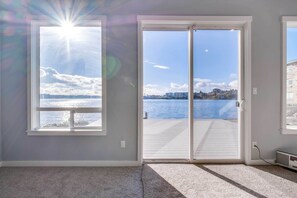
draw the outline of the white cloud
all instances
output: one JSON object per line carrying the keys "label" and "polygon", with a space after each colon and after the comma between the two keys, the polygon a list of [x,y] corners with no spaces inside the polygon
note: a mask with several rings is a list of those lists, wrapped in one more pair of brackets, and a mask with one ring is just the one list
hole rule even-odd
{"label": "white cloud", "polygon": [[155,84],[148,84],[144,86],[147,86],[145,87],[154,88],[159,86]]}
{"label": "white cloud", "polygon": [[144,63],[153,64],[151,65],[156,65],[158,63],[155,63],[149,60],[144,60]]}
{"label": "white cloud", "polygon": [[149,60],[144,60],[144,64],[145,63],[153,65],[154,68],[162,69],[167,70],[165,69],[170,69],[170,67],[165,65],[161,65],[157,63],[153,62]]}
{"label": "white cloud", "polygon": [[188,85],[186,84],[179,84],[171,82],[170,86],[171,90],[170,92],[187,92],[188,90]]}
{"label": "white cloud", "polygon": [[167,70],[167,69],[171,69],[170,68],[169,66],[161,65],[154,65],[155,68]]}
{"label": "white cloud", "polygon": [[232,81],[228,84],[231,89],[238,89],[238,82],[239,81],[235,80],[233,81]]}
{"label": "white cloud", "polygon": [[[238,84],[237,80],[231,81],[230,83],[222,82],[213,82],[213,81],[209,79],[205,79],[195,78],[194,81],[194,88],[195,92],[199,92],[201,91],[206,93],[211,91],[216,88],[223,90],[238,89]],[[164,95],[165,93],[172,92],[187,92],[188,90],[188,84],[180,84],[172,82],[171,82],[169,86],[168,87],[160,86],[159,86],[155,84],[148,84],[144,85],[144,95]]]}
{"label": "white cloud", "polygon": [[231,81],[230,83],[222,82],[215,82],[209,79],[205,79],[195,78],[194,81],[194,90],[197,92],[201,91],[204,92],[209,92],[216,88],[223,90],[237,89],[237,80]]}
{"label": "white cloud", "polygon": [[144,85],[144,90],[143,88],[144,95],[164,95],[165,93],[174,92],[187,92],[188,90],[188,85],[186,84],[180,84],[171,82],[169,87],[157,86],[159,85],[153,84],[148,84]]}
{"label": "white cloud", "polygon": [[58,72],[54,69],[50,67],[41,67],[40,70],[41,85],[40,90],[41,94],[62,95],[95,95],[100,96],[101,94],[101,78],[94,78],[76,75],[62,74]]}
{"label": "white cloud", "polygon": [[210,81],[212,80],[208,79],[194,78],[194,82],[201,82],[205,83],[212,82]]}
{"label": "white cloud", "polygon": [[143,90],[143,94],[146,95],[164,95],[167,91],[167,89],[163,87],[159,87],[158,85],[150,84],[146,84],[145,86],[144,84]]}
{"label": "white cloud", "polygon": [[[194,90],[195,92],[199,92],[201,91],[206,93],[210,92],[214,89],[217,88],[223,90],[239,89],[238,88],[237,74],[233,73],[232,72],[229,76],[230,80],[232,80],[232,78],[236,78],[232,81],[226,82],[216,82],[210,79],[200,78],[194,78]],[[179,84],[174,82],[170,82],[169,86],[160,86],[156,84],[148,84],[144,85],[144,95],[164,95],[165,93],[172,92],[187,92],[188,90],[188,84]]]}
{"label": "white cloud", "polygon": [[235,73],[231,73],[229,76],[230,79],[237,79],[237,74]]}

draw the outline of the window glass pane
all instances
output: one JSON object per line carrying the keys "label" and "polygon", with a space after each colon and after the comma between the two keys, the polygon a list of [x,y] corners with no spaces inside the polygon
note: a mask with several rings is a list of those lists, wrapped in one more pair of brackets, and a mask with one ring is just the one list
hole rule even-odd
{"label": "window glass pane", "polygon": [[143,88],[143,108],[144,112],[143,129],[143,157],[146,159],[189,159],[189,148],[188,111],[189,113],[188,100],[188,31],[143,31],[143,79],[144,83]]}
{"label": "window glass pane", "polygon": [[40,100],[41,102],[41,107],[101,107],[101,98],[72,98],[74,99],[68,98],[44,98]]}
{"label": "window glass pane", "polygon": [[[101,27],[73,27],[70,29],[63,27],[40,27],[40,88],[41,108],[45,103],[48,104],[44,99],[87,99],[93,98],[99,99],[101,96]],[[76,102],[75,101],[68,103],[68,106],[79,106],[81,101]],[[99,102],[93,100],[87,105],[98,107]],[[63,107],[66,104],[60,103]]]}
{"label": "window glass pane", "polygon": [[194,31],[194,66],[193,70],[194,80],[194,99],[193,103],[194,121],[194,142],[193,149],[194,159],[240,159],[240,141],[239,118],[239,109],[235,106],[238,99],[239,87],[240,34],[239,30],[210,30],[200,30]]}
{"label": "window glass pane", "polygon": [[75,113],[74,116],[74,126],[77,127],[101,127],[101,113]]}
{"label": "window glass pane", "polygon": [[287,111],[286,120],[287,128],[292,129],[293,129],[297,128],[297,44],[296,46],[297,40],[297,28],[293,27],[289,27],[288,29],[287,27],[287,83],[287,92],[286,96],[287,100]]}
{"label": "window glass pane", "polygon": [[69,124],[70,113],[66,111],[51,111],[45,112],[47,111],[41,111],[40,114],[40,128],[48,128],[46,129],[53,128],[69,128],[70,125]]}
{"label": "window glass pane", "polygon": [[[102,55],[101,32],[101,27],[79,27],[63,26],[59,27],[53,26],[42,26],[40,29],[40,107],[102,107],[102,78]],[[51,117],[45,118],[42,116],[48,116],[51,114],[41,113],[41,120],[49,120]],[[62,114],[57,114],[57,116],[62,116]],[[93,113],[92,115],[96,117]],[[58,119],[63,119],[59,117]]]}

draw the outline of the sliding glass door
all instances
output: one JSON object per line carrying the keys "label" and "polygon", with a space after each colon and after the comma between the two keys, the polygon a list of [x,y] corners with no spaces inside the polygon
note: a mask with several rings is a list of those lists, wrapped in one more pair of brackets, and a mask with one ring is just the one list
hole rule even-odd
{"label": "sliding glass door", "polygon": [[241,77],[241,30],[228,28],[214,29],[205,29],[194,26],[190,26],[183,29],[175,30],[171,28],[165,30],[155,30],[159,28],[142,31],[143,45],[143,141],[143,159],[176,159],[199,160],[241,160],[241,137],[240,122],[241,112],[239,108],[242,96],[241,91],[242,82]]}
{"label": "sliding glass door", "polygon": [[143,155],[144,159],[189,159],[189,152],[188,101],[188,47],[187,43],[188,39],[188,31],[178,31],[172,30],[170,31],[143,31],[143,93],[143,108],[144,112],[143,127]]}
{"label": "sliding glass door", "polygon": [[240,63],[240,30],[229,29],[225,30],[207,29],[202,30],[200,29],[193,32],[193,56],[194,60],[193,77],[194,84],[193,88],[194,96],[193,108],[194,118],[193,135],[194,139],[193,154],[194,159],[240,159],[240,139],[239,120],[240,112],[238,106],[240,91],[239,81],[240,73],[239,69]]}

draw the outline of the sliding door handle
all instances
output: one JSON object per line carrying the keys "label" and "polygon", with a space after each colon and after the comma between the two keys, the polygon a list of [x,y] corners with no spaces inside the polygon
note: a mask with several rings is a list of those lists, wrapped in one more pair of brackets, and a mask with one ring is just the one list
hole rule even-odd
{"label": "sliding door handle", "polygon": [[239,100],[241,101],[236,101],[236,107],[240,109],[240,111],[244,111],[245,107],[244,109],[245,103],[245,101],[243,100]]}

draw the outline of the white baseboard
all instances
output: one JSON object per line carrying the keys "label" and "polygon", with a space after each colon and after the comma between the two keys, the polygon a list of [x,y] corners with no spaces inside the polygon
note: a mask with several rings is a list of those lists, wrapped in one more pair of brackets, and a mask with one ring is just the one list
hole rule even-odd
{"label": "white baseboard", "polygon": [[[141,166],[141,162],[137,161],[4,161],[0,162],[0,167],[115,167],[136,166]],[[245,164],[247,165],[270,165],[265,162],[261,160],[250,160],[250,161]],[[267,161],[273,164],[275,163],[275,159],[268,159],[265,161]]]}
{"label": "white baseboard", "polygon": [[[251,160],[245,164],[250,165],[271,165],[267,163],[262,160]],[[264,159],[270,163],[275,164],[275,159]]]}
{"label": "white baseboard", "polygon": [[1,165],[3,166],[1,167],[115,167],[134,166],[141,166],[141,163],[138,161],[2,161]]}

